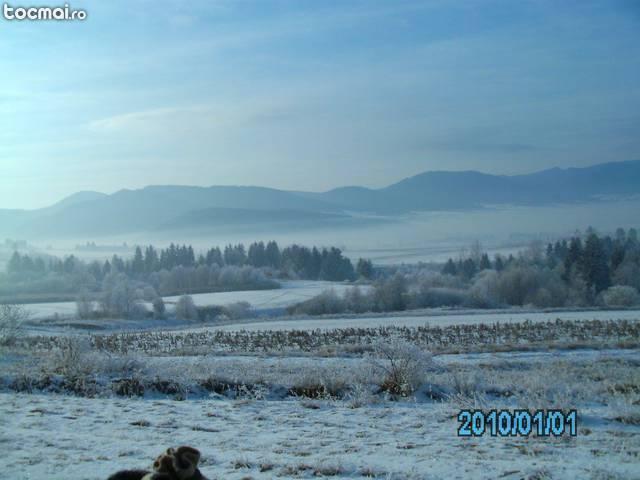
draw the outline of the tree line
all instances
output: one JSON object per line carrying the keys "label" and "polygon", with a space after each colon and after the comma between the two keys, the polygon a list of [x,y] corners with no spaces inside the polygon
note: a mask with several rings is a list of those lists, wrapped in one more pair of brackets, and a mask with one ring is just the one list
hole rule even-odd
{"label": "tree line", "polygon": [[526,267],[552,273],[567,286],[582,290],[587,303],[593,303],[600,293],[612,286],[620,285],[640,289],[640,245],[637,230],[631,227],[628,231],[619,227],[613,235],[600,235],[590,227],[584,235],[577,234],[569,238],[550,243],[545,246],[539,243],[532,244],[527,251],[517,257],[510,255],[506,257],[497,254],[492,262],[486,253],[480,253],[473,247],[470,256],[447,260],[441,273],[458,277],[470,281],[484,270],[495,270],[498,274],[510,269]]}
{"label": "tree line", "polygon": [[[215,246],[197,255],[192,246],[172,244],[160,249],[150,245],[146,247],[136,247],[132,257],[124,258],[116,254],[105,261],[85,261],[73,255],[62,258],[43,255],[31,255],[15,252],[8,263],[6,273],[0,273],[0,299],[27,301],[59,301],[73,299],[79,292],[90,298],[111,290],[114,283],[136,292],[146,291],[145,298],[150,300],[156,296],[239,290],[268,289],[279,288],[279,283],[275,280],[282,278],[338,281],[353,280],[358,276],[369,278],[375,274],[371,261],[360,259],[355,268],[337,247],[322,248],[293,245],[281,249],[275,241],[252,243],[247,250],[243,244],[228,245],[222,249]],[[119,297],[129,297],[124,293]]]}
{"label": "tree line", "polygon": [[495,255],[492,260],[478,242],[455,260],[451,258],[437,271],[427,265],[401,267],[380,272],[371,288],[361,289],[357,287],[348,290],[341,297],[333,291],[327,291],[320,295],[290,308],[289,313],[314,315],[323,314],[380,312],[440,307],[494,308],[529,305],[542,308],[555,307],[584,307],[593,306],[626,307],[640,304],[640,244],[636,229],[625,230],[620,228],[612,235],[601,235],[589,228],[584,235],[580,234],[545,245],[537,241],[515,255]]}
{"label": "tree line", "polygon": [[[281,249],[275,241],[266,242],[253,242],[248,249],[241,243],[234,245],[229,244],[222,249],[214,247],[196,256],[194,249],[191,245],[177,245],[172,243],[168,248],[158,249],[151,245],[144,247],[136,246],[133,258],[125,259],[117,255],[101,263],[94,261],[85,266],[97,281],[102,280],[106,275],[116,272],[139,278],[152,273],[171,270],[177,267],[187,268],[205,266],[209,267],[242,266],[273,269],[299,279],[336,281],[353,280],[357,277],[356,269],[348,258],[343,256],[342,251],[337,247],[322,248],[293,245]],[[50,258],[46,261],[40,257],[32,258],[28,255],[14,252],[7,267],[8,273],[73,273],[83,262],[73,255],[62,259]],[[374,273],[370,261],[362,260],[358,264],[358,270],[361,275],[369,277]]]}

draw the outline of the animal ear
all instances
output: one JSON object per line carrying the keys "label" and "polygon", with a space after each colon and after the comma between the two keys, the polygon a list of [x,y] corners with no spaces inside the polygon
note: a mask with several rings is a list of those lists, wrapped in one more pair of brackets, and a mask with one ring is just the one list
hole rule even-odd
{"label": "animal ear", "polygon": [[193,466],[197,466],[201,455],[199,451],[193,447],[185,446],[180,446],[175,452],[175,457],[179,459],[183,460],[193,465]]}
{"label": "animal ear", "polygon": [[173,464],[177,477],[181,480],[185,480],[190,478],[195,474],[200,457],[200,452],[192,447],[182,446],[177,449],[173,458]]}

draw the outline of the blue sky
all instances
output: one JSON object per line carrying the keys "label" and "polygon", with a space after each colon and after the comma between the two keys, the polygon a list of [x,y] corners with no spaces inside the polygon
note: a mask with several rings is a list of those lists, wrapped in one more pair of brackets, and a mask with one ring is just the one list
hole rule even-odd
{"label": "blue sky", "polygon": [[220,184],[261,185],[289,189],[320,190],[351,184],[380,187],[425,170],[476,170],[508,174],[528,172],[554,166],[575,166],[640,158],[640,4],[633,0],[579,1],[445,0],[343,1],[203,1],[110,1],[68,2],[89,12],[86,22],[0,22],[0,208],[32,208],[48,205],[78,190],[112,191],[154,184]]}

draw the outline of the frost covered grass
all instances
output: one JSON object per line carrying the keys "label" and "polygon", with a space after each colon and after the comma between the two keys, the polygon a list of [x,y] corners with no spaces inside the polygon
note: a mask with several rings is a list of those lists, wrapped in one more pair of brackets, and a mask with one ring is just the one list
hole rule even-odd
{"label": "frost covered grass", "polygon": [[[640,467],[640,358],[637,321],[562,321],[408,327],[346,328],[331,330],[193,330],[100,335],[24,336],[0,354],[0,417],[7,420],[0,436],[0,443],[19,442],[22,448],[10,451],[6,470],[12,478],[99,479],[121,468],[144,467],[165,447],[190,443],[203,452],[203,472],[213,478],[309,478],[313,477],[422,479],[435,478],[636,478]],[[578,409],[578,438],[457,438],[457,414],[460,408]]]}
{"label": "frost covered grass", "polygon": [[[375,341],[370,350],[344,357],[320,357],[312,355],[210,355],[177,356],[106,352],[95,348],[88,340],[64,337],[57,349],[24,355],[16,354],[3,365],[3,390],[20,392],[50,392],[92,397],[126,396],[131,397],[186,399],[216,398],[281,400],[293,398],[347,401],[355,407],[392,400],[408,400],[423,402],[448,402],[461,406],[469,404],[503,405],[510,408],[554,408],[569,409],[590,404],[613,411],[620,407],[619,422],[633,424],[640,413],[640,355],[637,349],[604,351],[565,351],[525,353],[431,355],[417,345],[397,337]],[[607,418],[617,418],[608,412]]]}
{"label": "frost covered grass", "polygon": [[89,399],[44,395],[0,394],[0,413],[5,423],[0,443],[21,447],[6,449],[4,472],[8,478],[28,478],[103,479],[119,468],[146,467],[165,446],[186,443],[197,446],[202,452],[201,469],[211,478],[254,479],[327,477],[340,478],[437,479],[448,478],[527,478],[558,478],[612,478],[637,479],[640,450],[640,439],[636,430],[620,429],[604,423],[591,423],[580,428],[579,437],[560,440],[486,437],[463,439],[456,436],[457,423],[448,404],[401,403],[390,405],[376,405],[355,409],[341,403],[318,401],[317,408],[308,408],[301,402],[195,400],[182,402],[152,399]]}

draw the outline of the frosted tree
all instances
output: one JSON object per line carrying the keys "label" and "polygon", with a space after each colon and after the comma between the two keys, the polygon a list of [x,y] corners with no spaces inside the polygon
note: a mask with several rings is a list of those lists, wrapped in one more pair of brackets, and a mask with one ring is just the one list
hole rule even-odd
{"label": "frosted tree", "polygon": [[78,296],[76,300],[76,306],[77,316],[82,319],[90,318],[93,313],[93,300],[87,290],[83,289]]}
{"label": "frosted tree", "polygon": [[637,290],[633,287],[625,285],[618,285],[609,288],[603,292],[603,299],[606,305],[610,307],[630,307],[640,303],[640,297]]}
{"label": "frosted tree", "polygon": [[161,297],[156,297],[152,302],[153,312],[154,318],[159,319],[160,319],[164,318],[166,311],[165,303]]}
{"label": "frosted tree", "polygon": [[28,320],[29,314],[22,306],[9,304],[0,304],[0,345],[13,345],[23,333],[24,322]]}
{"label": "frosted tree", "polygon": [[102,306],[105,313],[112,316],[129,318],[143,315],[145,310],[138,296],[137,290],[134,286],[124,274],[111,274],[105,278],[103,285]]}
{"label": "frosted tree", "polygon": [[188,295],[182,295],[178,300],[176,304],[175,311],[176,318],[183,320],[194,320],[198,318],[198,313],[192,297]]}
{"label": "frosted tree", "polygon": [[374,271],[373,270],[373,265],[371,260],[360,258],[357,263],[356,270],[357,274],[361,277],[367,279],[372,279]]}
{"label": "frosted tree", "polygon": [[134,257],[131,264],[131,269],[134,274],[139,274],[143,273],[145,268],[145,264],[141,248],[138,245],[135,250]]}

